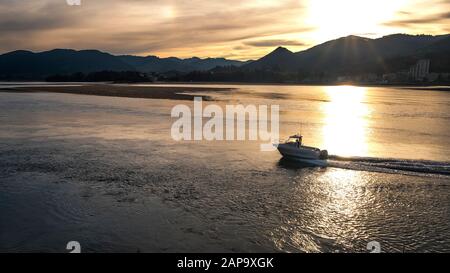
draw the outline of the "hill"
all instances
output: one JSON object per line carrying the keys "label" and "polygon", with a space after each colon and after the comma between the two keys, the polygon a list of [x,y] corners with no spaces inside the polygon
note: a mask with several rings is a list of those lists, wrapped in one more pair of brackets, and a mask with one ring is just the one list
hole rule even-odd
{"label": "hill", "polygon": [[[376,39],[372,39],[355,36],[349,36],[326,42],[303,51],[292,53],[286,49],[281,51],[279,47],[274,51],[258,60],[243,66],[242,69],[253,70],[266,70],[292,72],[311,73],[342,74],[388,72],[392,70],[388,65],[391,59],[397,59],[401,57],[408,57],[412,60],[426,56],[426,53],[431,53],[435,56],[445,56],[445,52],[450,50],[449,43],[450,35],[441,35],[437,36],[425,35],[415,35],[395,34]],[[450,67],[443,67],[441,68],[450,71]]]}

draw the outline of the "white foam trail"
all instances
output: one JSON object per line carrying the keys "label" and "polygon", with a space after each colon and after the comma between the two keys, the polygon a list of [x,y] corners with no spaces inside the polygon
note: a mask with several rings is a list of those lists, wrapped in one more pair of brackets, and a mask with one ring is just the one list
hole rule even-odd
{"label": "white foam trail", "polygon": [[446,162],[423,160],[413,160],[403,159],[385,158],[363,157],[343,157],[334,155],[330,155],[328,162],[328,166],[331,167],[360,170],[394,173],[402,173],[406,172],[411,173],[434,174],[450,176],[450,162]]}

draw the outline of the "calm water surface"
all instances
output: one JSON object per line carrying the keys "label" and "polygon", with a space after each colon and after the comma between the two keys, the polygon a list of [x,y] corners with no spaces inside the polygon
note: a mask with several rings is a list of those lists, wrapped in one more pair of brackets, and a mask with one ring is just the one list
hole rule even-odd
{"label": "calm water surface", "polygon": [[306,167],[280,159],[278,152],[260,152],[259,143],[242,141],[230,142],[174,142],[170,136],[170,110],[175,105],[187,101],[133,99],[61,94],[22,94],[0,93],[0,252],[24,251],[68,252],[65,248],[68,241],[80,241],[83,251],[115,252],[245,251],[320,252],[348,251],[365,252],[368,241],[379,241],[383,251],[450,252],[450,94],[445,92],[339,86],[321,87],[295,86],[258,86],[240,85],[231,93],[207,93],[219,104],[280,104],[282,138],[301,130],[306,144],[326,149],[333,155],[327,168]]}

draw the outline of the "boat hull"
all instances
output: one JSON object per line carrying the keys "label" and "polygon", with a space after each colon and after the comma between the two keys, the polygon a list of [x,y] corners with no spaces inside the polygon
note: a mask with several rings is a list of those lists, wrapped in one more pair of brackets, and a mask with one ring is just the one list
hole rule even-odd
{"label": "boat hull", "polygon": [[327,160],[320,159],[320,150],[318,149],[307,147],[302,146],[298,147],[296,145],[288,144],[279,144],[277,148],[281,155],[285,158],[315,166],[323,166],[321,167],[327,166]]}

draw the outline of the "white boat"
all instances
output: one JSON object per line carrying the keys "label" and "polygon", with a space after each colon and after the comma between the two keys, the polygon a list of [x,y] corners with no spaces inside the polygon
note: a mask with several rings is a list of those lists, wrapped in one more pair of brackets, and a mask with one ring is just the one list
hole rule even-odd
{"label": "white boat", "polygon": [[277,147],[279,151],[282,155],[285,158],[298,161],[316,166],[327,166],[327,162],[328,154],[327,150],[321,150],[317,148],[302,145],[302,136],[298,134],[290,136],[288,140],[284,143],[278,144]]}

